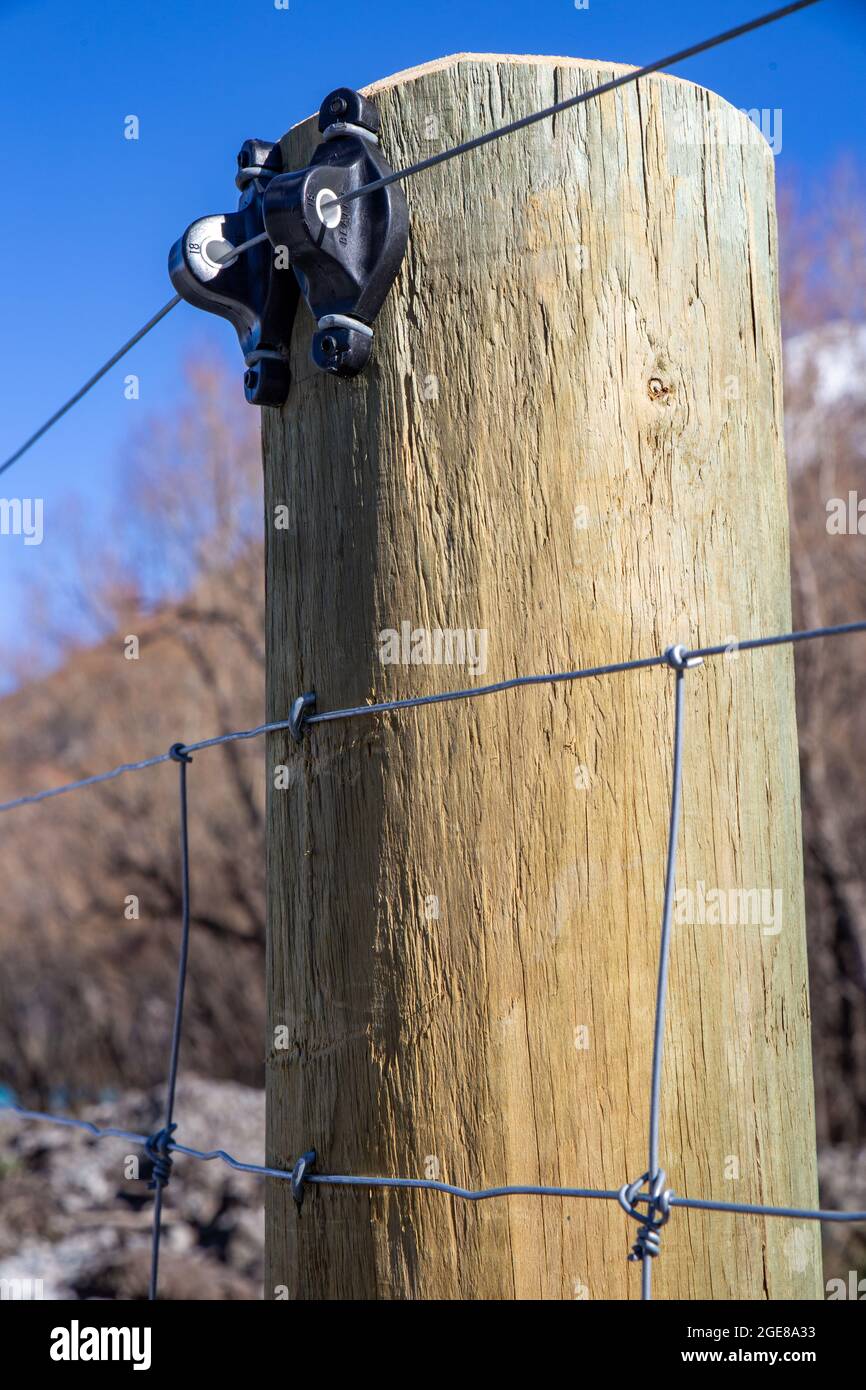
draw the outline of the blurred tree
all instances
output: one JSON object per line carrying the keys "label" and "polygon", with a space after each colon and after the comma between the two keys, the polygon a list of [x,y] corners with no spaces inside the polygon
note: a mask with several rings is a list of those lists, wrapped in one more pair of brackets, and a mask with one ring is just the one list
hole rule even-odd
{"label": "blurred tree", "polygon": [[[796,625],[811,627],[863,617],[866,586],[866,529],[835,534],[829,522],[834,499],[844,502],[847,515],[849,494],[865,498],[866,422],[866,275],[866,189],[861,169],[849,162],[839,167],[803,212],[804,190],[783,192],[781,232],[783,324],[790,335],[786,348],[785,406],[791,479],[792,577]],[[813,1027],[819,1136],[821,1143],[866,1142],[866,870],[860,852],[866,830],[866,801],[863,791],[866,762],[866,705],[861,694],[866,676],[866,638],[797,648],[798,712],[801,747]]]}
{"label": "blurred tree", "polygon": [[[169,747],[171,743],[261,722],[264,702],[262,507],[257,421],[218,362],[191,371],[181,408],[165,417],[152,416],[131,442],[122,492],[108,533],[90,535],[85,520],[69,508],[64,557],[32,595],[28,641],[13,654],[22,687],[5,700],[0,744],[0,782],[4,796],[74,778]],[[0,933],[0,1052],[4,1085],[44,1102],[60,1085],[69,1097],[99,1095],[106,1087],[154,1084],[164,1071],[171,1016],[180,910],[175,771],[171,764],[9,816],[3,826],[7,866],[4,923]],[[264,751],[261,742],[227,745],[195,760],[190,772],[193,952],[182,1063],[201,1074],[262,1083],[264,956]]]}

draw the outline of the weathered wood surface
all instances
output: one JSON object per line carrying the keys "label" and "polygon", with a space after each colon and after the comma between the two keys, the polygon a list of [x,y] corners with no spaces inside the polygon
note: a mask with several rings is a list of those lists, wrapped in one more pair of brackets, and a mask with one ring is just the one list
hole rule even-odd
{"label": "weathered wood surface", "polygon": [[[263,412],[268,538],[269,717],[284,717],[297,693],[315,687],[322,709],[597,663],[788,627],[790,614],[772,154],[757,130],[713,94],[677,78],[653,77],[420,176],[407,185],[413,224],[406,263],[379,322],[373,366],[353,384],[328,380],[309,365],[310,316],[302,308],[294,339],[296,383],[283,412]],[[268,765],[287,764],[290,788],[270,792],[270,1030],[268,1057],[269,1162],[285,1166],[313,1144],[323,1171],[439,1177],[472,1186],[522,1182],[616,1187],[645,1170],[649,1074],[670,775],[673,674],[658,670],[315,728],[299,752],[285,736],[271,739]],[[680,887],[778,892],[780,910],[751,925],[674,925],[661,1149],[669,1181],[680,1194],[812,1205],[816,1182],[792,656],[783,649],[718,661],[689,675]],[[636,1229],[613,1203],[521,1198],[468,1205],[434,1194],[311,1189],[299,1222],[286,1184],[269,1184],[267,1296],[383,1298],[636,1298],[640,1273],[624,1259]],[[466,55],[418,68],[377,85],[385,151],[395,167],[622,72],[592,61]],[[678,1212],[666,1227],[654,1272],[657,1297],[820,1297],[819,1232],[780,1221]],[[487,631],[484,674],[453,665],[382,665],[379,632],[410,627]],[[301,167],[318,140],[311,120],[284,137],[288,167]],[[287,507],[288,529],[274,528],[276,507]]]}

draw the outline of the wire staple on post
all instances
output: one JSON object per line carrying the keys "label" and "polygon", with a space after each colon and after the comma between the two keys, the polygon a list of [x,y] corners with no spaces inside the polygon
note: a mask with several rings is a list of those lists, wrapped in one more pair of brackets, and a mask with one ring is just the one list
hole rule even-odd
{"label": "wire staple on post", "polygon": [[300,744],[303,740],[304,728],[311,715],[315,714],[316,708],[316,692],[308,692],[296,698],[291,707],[289,719],[289,729],[295,741]]}
{"label": "wire staple on post", "polygon": [[293,1199],[297,1207],[300,1216],[305,1193],[305,1181],[310,1174],[315,1164],[317,1155],[315,1149],[311,1149],[300,1157],[292,1170],[291,1177],[291,1190]]}
{"label": "wire staple on post", "polygon": [[703,662],[703,657],[699,655],[691,655],[682,644],[675,644],[665,650],[663,655],[666,663],[675,671],[680,672],[700,666]]}

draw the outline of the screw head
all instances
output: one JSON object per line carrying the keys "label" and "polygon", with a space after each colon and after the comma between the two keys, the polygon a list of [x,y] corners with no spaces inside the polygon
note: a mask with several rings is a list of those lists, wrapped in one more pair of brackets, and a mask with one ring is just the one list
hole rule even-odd
{"label": "screw head", "polygon": [[348,108],[345,98],[337,97],[330,104],[329,109],[332,115],[339,116],[345,114]]}
{"label": "screw head", "polygon": [[321,348],[324,354],[331,356],[337,352],[337,343],[335,338],[329,335],[321,339]]}

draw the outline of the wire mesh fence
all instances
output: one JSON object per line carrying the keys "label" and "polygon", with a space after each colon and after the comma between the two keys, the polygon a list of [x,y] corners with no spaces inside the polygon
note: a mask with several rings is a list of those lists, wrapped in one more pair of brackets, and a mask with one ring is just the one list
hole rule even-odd
{"label": "wire mesh fence", "polygon": [[[320,712],[313,694],[299,695],[288,718],[186,744],[175,744],[166,752],[58,786],[19,796],[0,805],[2,814],[174,760],[179,770],[182,919],[177,983],[162,1128],[148,1135],[9,1104],[2,1107],[25,1119],[81,1129],[97,1139],[122,1138],[142,1146],[152,1162],[151,1186],[155,1191],[149,1297],[157,1298],[163,1193],[171,1175],[173,1156],[178,1154],[204,1161],[219,1160],[237,1170],[289,1182],[299,1208],[307,1185],[426,1190],[473,1202],[519,1195],[615,1201],[638,1226],[630,1258],[641,1265],[643,1299],[650,1299],[652,1260],[660,1254],[662,1229],[677,1208],[839,1223],[866,1221],[866,1211],[833,1211],[729,1202],[678,1196],[668,1186],[660,1161],[660,1124],[665,1023],[669,975],[678,836],[682,807],[682,764],[685,735],[684,696],[686,673],[706,660],[729,654],[731,643],[689,650],[677,645],[658,655],[575,670],[517,677],[492,684]],[[612,676],[657,666],[675,673],[670,808],[660,937],[648,1113],[647,1169],[640,1177],[611,1189],[520,1184],[471,1190],[429,1178],[319,1172],[315,1150],[308,1150],[287,1170],[240,1162],[221,1148],[207,1151],[187,1147],[176,1140],[175,1100],[190,949],[190,859],[188,825],[187,770],[194,754],[227,743],[287,730],[299,741],[318,724],[391,714],[436,704],[469,700],[517,689]],[[513,121],[347,193],[335,201],[342,205],[400,181],[732,40],[811,6],[816,0],[796,1],[589,90]],[[175,295],[0,466],[4,473],[92,389],[99,380],[180,302]],[[750,639],[737,643],[737,651],[749,651],[866,631],[866,621]],[[227,260],[268,237],[266,232],[224,253]]]}
{"label": "wire mesh fence", "polygon": [[[676,644],[661,654],[568,671],[521,676],[491,684],[319,712],[313,692],[297,697],[288,718],[186,744],[176,743],[167,752],[1,803],[0,814],[171,761],[178,765],[182,918],[177,983],[167,1079],[164,1123],[153,1135],[111,1127],[100,1127],[78,1118],[31,1110],[15,1103],[2,1106],[25,1120],[46,1122],[81,1130],[97,1139],[122,1138],[141,1146],[151,1160],[154,1197],[149,1298],[157,1299],[163,1192],[171,1176],[174,1154],[205,1161],[218,1160],[237,1170],[289,1182],[299,1210],[306,1186],[429,1191],[470,1202],[527,1195],[616,1202],[638,1226],[629,1259],[641,1265],[641,1298],[652,1297],[652,1261],[661,1253],[661,1232],[675,1210],[683,1208],[735,1214],[835,1223],[866,1222],[866,1211],[827,1210],[721,1201],[677,1195],[669,1186],[661,1161],[660,1125],[665,1031],[679,829],[683,803],[682,768],[685,739],[685,677],[706,660],[751,651],[866,632],[866,621],[792,632],[691,649]],[[288,729],[299,744],[316,725],[388,714],[454,701],[465,701],[530,687],[609,677],[659,666],[674,673],[674,686],[670,810],[660,936],[648,1112],[647,1168],[641,1176],[616,1188],[519,1184],[473,1189],[428,1178],[319,1172],[317,1153],[310,1148],[288,1169],[243,1163],[221,1148],[201,1151],[176,1141],[175,1100],[190,949],[190,879],[188,767],[195,752]]]}

